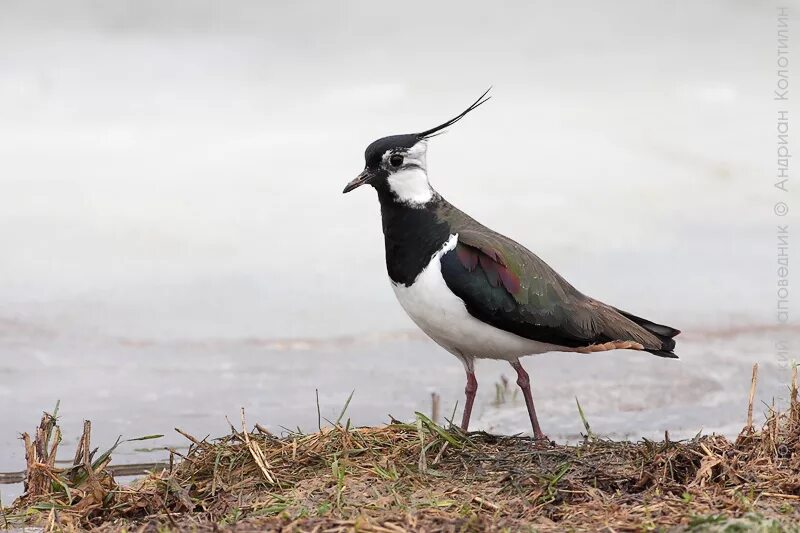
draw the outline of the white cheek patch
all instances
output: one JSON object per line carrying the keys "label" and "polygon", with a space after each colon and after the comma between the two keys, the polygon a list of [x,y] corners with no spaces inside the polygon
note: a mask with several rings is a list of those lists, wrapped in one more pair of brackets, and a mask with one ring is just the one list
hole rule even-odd
{"label": "white cheek patch", "polygon": [[[426,167],[426,161],[427,141],[420,141],[408,150],[405,156],[405,162],[409,167],[391,173],[387,179],[390,189],[401,202],[414,206],[418,206],[428,203],[433,197],[434,193],[428,181]],[[385,160],[392,155],[388,152],[384,156]]]}
{"label": "white cheek patch", "polygon": [[429,183],[425,171],[416,167],[400,170],[389,175],[387,180],[391,191],[395,194],[400,201],[412,205],[420,205],[429,202],[433,197],[433,191]]}

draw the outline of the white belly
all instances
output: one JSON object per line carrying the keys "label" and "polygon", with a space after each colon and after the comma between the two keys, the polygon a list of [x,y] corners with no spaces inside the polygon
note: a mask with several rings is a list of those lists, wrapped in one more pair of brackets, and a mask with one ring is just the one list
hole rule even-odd
{"label": "white belly", "polygon": [[452,353],[467,359],[478,358],[502,359],[512,361],[522,356],[554,351],[563,351],[567,348],[535,341],[498,329],[475,318],[468,313],[464,301],[450,291],[442,277],[440,260],[443,255],[454,248],[457,242],[457,235],[452,235],[441,250],[434,254],[430,262],[409,287],[399,284],[392,284],[395,293],[401,305],[413,321],[429,336],[440,345]]}

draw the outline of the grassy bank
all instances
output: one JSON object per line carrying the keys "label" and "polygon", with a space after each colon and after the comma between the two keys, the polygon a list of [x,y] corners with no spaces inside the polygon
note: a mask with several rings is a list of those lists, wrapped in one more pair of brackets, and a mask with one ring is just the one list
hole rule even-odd
{"label": "grassy bank", "polygon": [[54,461],[60,438],[55,418],[46,414],[36,434],[25,441],[28,460],[25,495],[2,513],[0,525],[38,524],[53,529],[147,530],[284,529],[302,531],[374,531],[595,530],[796,531],[800,518],[800,409],[795,372],[789,404],[784,411],[769,409],[766,422],[759,430],[748,424],[734,441],[713,434],[686,441],[613,442],[592,435],[587,423],[587,437],[578,445],[535,444],[526,437],[504,437],[442,428],[420,413],[414,423],[394,423],[381,427],[354,428],[342,421],[317,433],[275,436],[259,426],[250,432],[232,427],[229,435],[209,441],[183,434],[192,444],[185,455],[173,451],[170,465],[128,486],[119,486],[108,469],[113,452],[92,453],[88,424],[70,468],[57,468]]}

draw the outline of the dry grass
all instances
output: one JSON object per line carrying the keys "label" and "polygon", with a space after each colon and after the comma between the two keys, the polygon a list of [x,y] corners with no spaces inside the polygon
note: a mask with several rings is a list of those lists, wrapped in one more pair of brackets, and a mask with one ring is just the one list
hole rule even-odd
{"label": "dry grass", "polygon": [[484,531],[488,530],[595,531],[687,530],[700,531],[796,531],[800,518],[800,411],[795,370],[790,405],[782,413],[771,408],[762,430],[748,425],[734,442],[715,434],[683,442],[614,442],[589,436],[578,446],[552,445],[538,446],[525,437],[504,437],[445,429],[418,413],[415,424],[393,423],[383,427],[352,428],[343,423],[310,435],[298,434],[276,437],[257,425],[253,433],[232,428],[230,435],[209,442],[186,435],[192,446],[169,469],[148,475],[130,487],[119,486],[108,471],[109,453],[96,457],[90,451],[88,426],[70,469],[55,468],[53,460],[59,443],[54,418],[46,414],[34,440],[27,439],[28,463],[26,494],[4,513],[9,523],[36,523],[52,529],[97,528],[101,530],[211,530],[376,531]]}

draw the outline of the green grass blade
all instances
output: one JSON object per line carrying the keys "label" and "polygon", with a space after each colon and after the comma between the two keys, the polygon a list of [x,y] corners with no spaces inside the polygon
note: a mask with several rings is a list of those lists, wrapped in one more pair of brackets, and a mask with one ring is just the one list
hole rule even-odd
{"label": "green grass blade", "polygon": [[336,426],[340,425],[340,423],[346,412],[354,394],[354,390],[353,389],[348,397],[346,402],[336,421]]}

